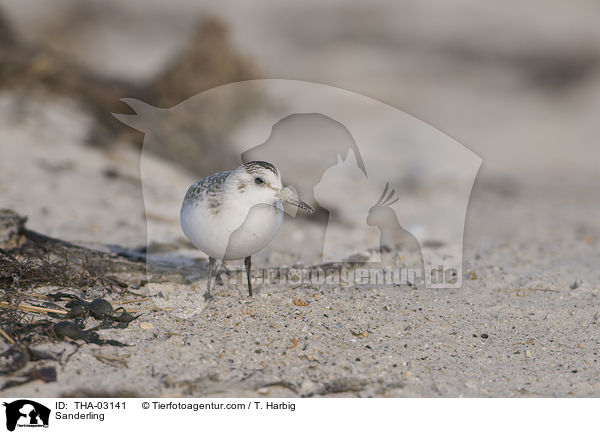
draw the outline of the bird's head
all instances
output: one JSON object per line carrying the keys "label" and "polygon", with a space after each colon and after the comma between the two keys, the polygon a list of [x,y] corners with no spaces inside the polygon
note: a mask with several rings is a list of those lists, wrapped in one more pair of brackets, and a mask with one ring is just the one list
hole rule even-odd
{"label": "bird's head", "polygon": [[238,168],[235,173],[235,177],[233,181],[233,186],[241,196],[246,197],[254,203],[264,203],[271,204],[279,200],[282,200],[312,213],[314,210],[311,206],[298,199],[296,195],[288,188],[283,187],[279,170],[273,164],[263,161],[251,161]]}

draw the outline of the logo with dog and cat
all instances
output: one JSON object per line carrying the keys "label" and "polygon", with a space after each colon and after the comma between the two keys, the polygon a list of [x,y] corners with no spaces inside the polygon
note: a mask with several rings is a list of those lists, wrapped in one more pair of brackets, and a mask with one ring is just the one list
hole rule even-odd
{"label": "logo with dog and cat", "polygon": [[47,428],[49,425],[49,421],[51,410],[47,407],[35,401],[24,399],[2,404],[5,406],[6,422],[6,426],[7,430],[12,432],[17,428],[35,428],[42,427]]}

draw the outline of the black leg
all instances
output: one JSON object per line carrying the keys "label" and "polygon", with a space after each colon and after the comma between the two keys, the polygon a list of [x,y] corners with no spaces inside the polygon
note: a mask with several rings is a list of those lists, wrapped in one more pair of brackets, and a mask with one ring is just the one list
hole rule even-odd
{"label": "black leg", "polygon": [[211,281],[213,271],[216,260],[215,258],[209,257],[208,282],[207,280],[207,290],[204,296],[206,300],[212,299],[211,290]]}
{"label": "black leg", "polygon": [[249,296],[252,296],[253,294],[251,282],[251,256],[247,256],[244,261],[246,269],[247,274],[248,288],[249,292]]}

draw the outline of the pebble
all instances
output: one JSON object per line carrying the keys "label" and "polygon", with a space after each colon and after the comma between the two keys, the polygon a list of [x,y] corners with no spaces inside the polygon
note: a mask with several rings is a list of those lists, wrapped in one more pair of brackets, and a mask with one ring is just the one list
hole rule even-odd
{"label": "pebble", "polygon": [[145,330],[153,329],[154,327],[151,323],[145,322],[141,322],[139,327]]}
{"label": "pebble", "polygon": [[301,391],[304,392],[310,392],[316,389],[316,384],[310,380],[306,380],[304,381],[303,381],[300,387]]}

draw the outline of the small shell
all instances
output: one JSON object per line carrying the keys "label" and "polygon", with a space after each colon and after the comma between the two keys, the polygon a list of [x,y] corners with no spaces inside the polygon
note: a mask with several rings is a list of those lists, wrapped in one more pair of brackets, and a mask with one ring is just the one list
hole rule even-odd
{"label": "small shell", "polygon": [[139,327],[145,330],[153,329],[154,328],[152,324],[147,322],[141,322]]}

